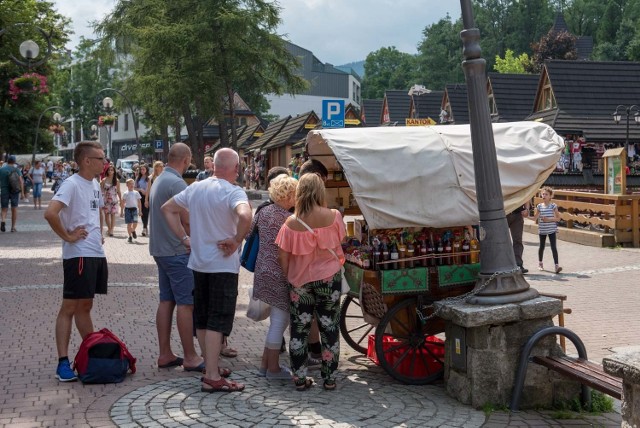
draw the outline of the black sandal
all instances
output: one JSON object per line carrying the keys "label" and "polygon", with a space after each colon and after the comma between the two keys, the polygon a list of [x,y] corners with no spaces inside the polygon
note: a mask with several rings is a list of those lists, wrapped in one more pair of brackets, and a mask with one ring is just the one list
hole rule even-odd
{"label": "black sandal", "polygon": [[332,380],[325,380],[323,384],[324,389],[328,391],[332,391],[336,389],[336,383],[335,379],[330,379]]}
{"label": "black sandal", "polygon": [[302,381],[298,380],[295,382],[296,390],[299,391],[304,391],[308,389],[312,386],[314,382],[313,378],[308,378],[303,379]]}

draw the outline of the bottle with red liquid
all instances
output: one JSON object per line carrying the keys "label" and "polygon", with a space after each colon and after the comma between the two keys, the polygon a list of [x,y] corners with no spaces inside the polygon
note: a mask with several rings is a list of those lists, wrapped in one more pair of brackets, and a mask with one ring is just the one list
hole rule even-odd
{"label": "bottle with red liquid", "polygon": [[[432,253],[432,248],[427,247],[427,239],[425,238],[420,241],[419,250],[419,255],[422,256],[427,256],[428,254],[428,248]],[[425,257],[425,258],[420,259],[420,265],[424,267],[428,266],[429,261],[430,260]]]}
{"label": "bottle with red liquid", "polygon": [[[382,239],[380,246],[381,260],[383,262],[389,261],[390,257],[389,249],[386,242],[386,239]],[[380,266],[380,270],[387,270],[390,268],[389,264],[381,264]]]}
{"label": "bottle with red liquid", "polygon": [[447,265],[452,265],[453,263],[453,250],[451,234],[449,231],[445,236],[444,247],[444,253],[445,257],[444,264]]}
{"label": "bottle with red liquid", "polygon": [[436,263],[439,267],[445,264],[444,256],[445,258],[444,244],[440,236],[436,235],[435,251],[436,259]]}

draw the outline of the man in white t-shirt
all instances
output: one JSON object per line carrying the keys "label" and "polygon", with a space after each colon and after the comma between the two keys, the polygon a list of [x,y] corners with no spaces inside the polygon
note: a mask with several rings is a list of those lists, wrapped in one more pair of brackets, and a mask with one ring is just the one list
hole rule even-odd
{"label": "man in white t-shirt", "polygon": [[[51,184],[53,175],[54,169],[54,163],[50,158],[47,162],[46,167],[46,176],[48,180],[49,184],[50,182]],[[45,182],[44,187],[46,187],[46,180]]]}
{"label": "man in white t-shirt", "polygon": [[[239,158],[236,152],[228,148],[217,150],[214,156],[214,176],[193,184],[166,202],[161,209],[171,230],[190,251],[188,267],[193,270],[195,283],[194,294],[194,309],[197,335],[200,342],[205,344],[205,359],[206,373],[202,379],[201,392],[223,391],[227,392],[244,390],[244,385],[224,378],[230,371],[218,368],[223,335],[229,335],[232,330],[238,292],[239,254],[240,245],[250,229],[252,213],[246,193],[234,183],[238,176]],[[190,235],[187,234],[180,219],[180,212],[186,208],[189,212]]]}
{"label": "man in white t-shirt", "polygon": [[106,258],[103,248],[102,221],[100,211],[104,203],[99,184],[95,178],[102,170],[105,155],[101,145],[95,142],[80,142],[74,150],[74,158],[79,168],[79,173],[73,175],[64,181],[51,201],[44,216],[53,230],[63,241],[62,251],[64,279],[62,304],[56,320],[55,333],[56,345],[59,359],[56,376],[60,382],[68,382],[77,380],[77,376],[71,368],[68,357],[68,349],[72,327],[74,320],[82,339],[93,331],[91,311],[95,294],[107,294],[108,269]]}

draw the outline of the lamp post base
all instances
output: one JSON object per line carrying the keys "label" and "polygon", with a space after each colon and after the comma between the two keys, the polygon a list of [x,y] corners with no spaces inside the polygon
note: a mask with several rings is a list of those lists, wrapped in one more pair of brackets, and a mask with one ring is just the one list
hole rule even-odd
{"label": "lamp post base", "polygon": [[491,279],[493,275],[479,274],[479,278],[474,289],[480,288],[487,280],[491,281],[477,294],[467,298],[467,303],[481,305],[497,305],[521,302],[532,299],[537,298],[539,295],[537,290],[529,286],[519,269],[517,272],[512,272],[500,274]]}

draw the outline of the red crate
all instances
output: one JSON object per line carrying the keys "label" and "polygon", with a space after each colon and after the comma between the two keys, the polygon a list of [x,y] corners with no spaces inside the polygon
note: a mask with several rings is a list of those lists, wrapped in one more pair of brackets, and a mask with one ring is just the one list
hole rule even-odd
{"label": "red crate", "polygon": [[[427,346],[433,355],[437,357],[435,358],[425,350],[419,350],[424,358],[418,356],[415,360],[413,370],[411,373],[411,362],[413,358],[412,352],[406,355],[404,359],[396,369],[398,373],[407,376],[423,377],[436,372],[442,369],[442,364],[440,361],[444,360],[444,341],[434,336],[427,336],[424,341],[428,342]],[[380,365],[375,348],[375,335],[369,335],[368,340],[367,357],[377,365]],[[390,354],[384,353],[389,356],[388,361],[392,367],[406,350],[404,349],[399,349]],[[385,350],[399,342],[390,336],[383,336],[383,347]],[[427,367],[423,366],[426,360]]]}

